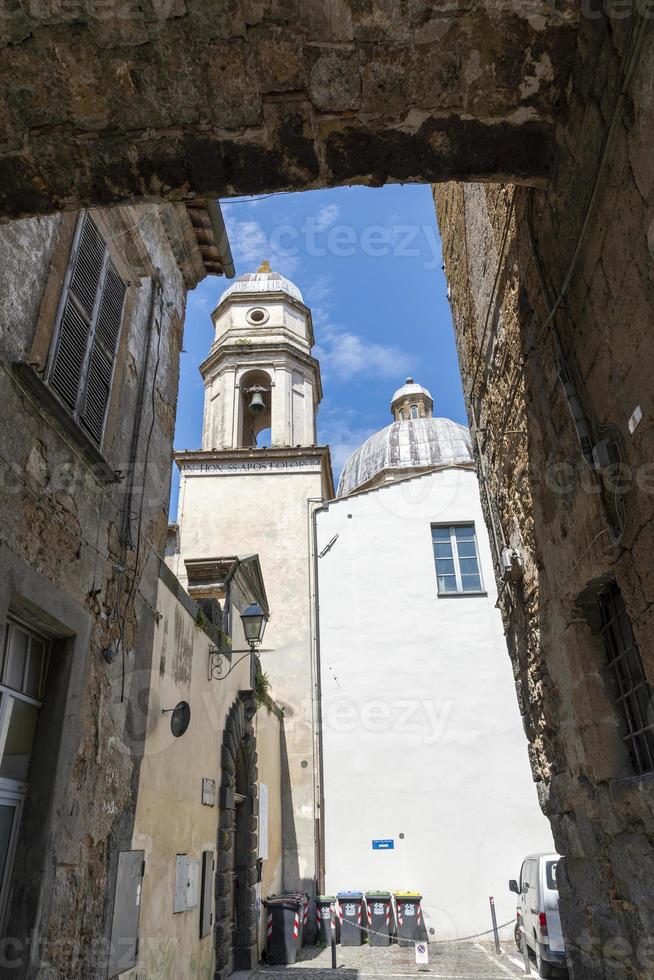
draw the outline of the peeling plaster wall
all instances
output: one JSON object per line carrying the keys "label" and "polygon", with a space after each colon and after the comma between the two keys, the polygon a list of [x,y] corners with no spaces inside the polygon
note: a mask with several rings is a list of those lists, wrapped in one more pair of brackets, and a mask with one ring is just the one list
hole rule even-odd
{"label": "peeling plaster wall", "polygon": [[[567,108],[568,122],[558,133],[558,155],[549,192],[533,192],[509,186],[445,185],[435,189],[464,387],[478,455],[489,480],[486,519],[525,558],[522,583],[504,588],[501,603],[518,696],[525,717],[532,767],[563,861],[560,878],[563,924],[575,979],[651,978],[653,971],[654,781],[634,778],[605,670],[606,657],[601,638],[591,632],[581,604],[612,576],[622,591],[650,684],[654,684],[652,648],[654,515],[651,462],[654,454],[653,375],[654,264],[651,223],[654,216],[654,167],[652,158],[654,47],[651,23],[646,25],[635,69],[619,113],[597,197],[565,302],[551,325],[544,326],[549,309],[568,273],[621,83],[621,67],[628,56],[634,16],[610,19],[599,13],[584,20]],[[617,494],[584,461],[556,368],[561,356],[573,378],[595,441],[607,436],[619,441],[624,459],[624,493]],[[638,404],[644,418],[632,436],[626,423]],[[626,524],[617,535],[619,500],[623,502]]]}
{"label": "peeling plaster wall", "polygon": [[[106,976],[103,942],[110,931],[115,866],[119,849],[129,849],[149,674],[158,564],[151,549],[164,550],[179,356],[186,290],[157,209],[119,209],[130,232],[118,240],[125,255],[136,244],[142,258],[132,282],[131,315],[125,316],[122,330],[128,332],[115,382],[119,386],[116,417],[108,422],[104,452],[112,468],[127,473],[140,379],[144,368],[151,285],[145,266],[161,269],[164,304],[158,362],[156,328],[148,365],[133,510],[139,510],[146,437],[155,411],[144,489],[137,593],[114,564],[122,562],[121,534],[126,482],[101,483],[76,441],[14,373],[13,362],[30,356],[38,320],[56,315],[44,287],[67,221],[57,217],[12,223],[0,229],[0,263],[4,271],[0,291],[0,455],[0,491],[2,578],[0,585],[0,617],[3,627],[7,610],[28,615],[55,639],[41,726],[51,725],[40,758],[38,733],[32,769],[34,786],[24,812],[25,837],[17,851],[8,934],[18,938],[17,956],[22,968],[9,970],[11,977],[85,978]],[[101,652],[115,644],[124,629],[125,654],[108,665]],[[127,567],[135,568],[136,519],[131,520],[132,544],[126,551]],[[42,860],[34,863],[35,842],[45,842]],[[31,965],[26,965],[29,942],[33,943]],[[183,676],[185,668],[181,658],[175,669]]]}

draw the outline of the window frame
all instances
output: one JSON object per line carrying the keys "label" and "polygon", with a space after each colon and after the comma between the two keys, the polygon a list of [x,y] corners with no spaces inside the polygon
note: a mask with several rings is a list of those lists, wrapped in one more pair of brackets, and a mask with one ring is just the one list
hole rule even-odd
{"label": "window frame", "polygon": [[[0,664],[0,733],[4,727],[5,717],[11,698],[21,701],[40,710],[43,706],[43,699],[51,651],[50,644],[46,638],[13,617],[8,617],[5,626],[5,633]],[[8,660],[7,653],[12,634],[16,629],[28,635],[30,639],[34,639],[44,646],[40,680],[40,698],[36,698],[19,689],[8,686],[5,682]],[[28,782],[0,777],[0,793],[15,793],[24,798],[28,788]],[[23,675],[23,685],[27,676],[29,659],[31,653],[28,649]]]}
{"label": "window frame", "polygon": [[[433,561],[436,576],[437,592],[439,598],[456,597],[483,596],[487,594],[485,589],[475,521],[462,521],[451,524],[447,523],[431,523]],[[435,549],[434,530],[447,528],[450,533],[450,544],[452,552],[452,559],[454,566],[454,574],[457,587],[456,591],[441,591],[438,580],[439,576]],[[471,528],[475,550],[475,556],[480,586],[478,590],[464,589],[460,564],[461,559],[459,555],[456,534],[456,528]]]}
{"label": "window frame", "polygon": [[[605,665],[609,676],[611,701],[621,722],[621,738],[629,756],[633,770],[638,777],[654,776],[654,722],[648,724],[636,692],[643,688],[650,701],[653,693],[620,589],[614,581],[598,597],[597,603],[600,619],[599,633],[602,638],[606,660]],[[639,676],[633,677],[635,666]]]}
{"label": "window frame", "polygon": [[[104,439],[112,394],[121,335],[124,323],[126,302],[129,284],[119,270],[112,258],[109,239],[88,211],[81,211],[78,217],[59,300],[44,375],[48,390],[96,448],[101,449]],[[99,283],[89,321],[85,352],[81,368],[74,410],[66,403],[52,383],[52,379],[56,366],[61,337],[62,324],[69,298],[78,313],[85,319],[88,315],[71,289],[86,220],[91,221],[104,246],[104,255],[98,279]],[[91,360],[98,327],[98,318],[107,285],[109,266],[123,284],[124,291],[115,350],[112,357],[107,397],[101,431],[98,440],[86,425],[83,417],[87,394]]]}

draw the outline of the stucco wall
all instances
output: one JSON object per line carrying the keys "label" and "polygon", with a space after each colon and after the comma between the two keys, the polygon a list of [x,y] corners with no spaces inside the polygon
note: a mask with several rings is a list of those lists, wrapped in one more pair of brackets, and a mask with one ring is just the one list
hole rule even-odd
{"label": "stucco wall", "polygon": [[[212,851],[218,868],[224,852],[218,849],[223,737],[227,716],[240,692],[250,687],[250,660],[246,658],[223,680],[208,680],[209,636],[196,626],[193,616],[164,582],[160,580],[156,605],[163,617],[155,631],[150,686],[148,730],[141,767],[132,847],[145,850],[145,871],[141,901],[138,966],[133,975],[154,980],[195,980],[212,975],[214,963],[214,931],[199,939],[200,906],[186,912],[172,913],[177,854],[184,854],[201,861],[203,851]],[[280,717],[263,706],[254,717],[259,782],[268,786],[268,859],[263,862],[262,897],[280,885],[281,859]],[[185,699],[191,706],[191,722],[185,736],[175,739],[170,732],[170,715],[160,713]],[[216,781],[216,806],[202,804],[202,778]],[[244,646],[240,621],[237,616],[232,637],[235,650]],[[212,906],[215,925],[219,920],[215,900]],[[260,951],[265,945],[264,932],[260,936]]]}
{"label": "stucco wall", "polygon": [[260,655],[262,666],[271,681],[271,696],[284,710],[286,748],[282,778],[284,787],[284,888],[311,887],[315,877],[314,722],[309,543],[309,499],[324,499],[320,464],[306,472],[224,472],[214,475],[182,472],[179,511],[179,554],[171,563],[183,583],[185,574],[184,559],[257,553],[259,557],[271,613]]}
{"label": "stucco wall", "polygon": [[[495,895],[499,922],[509,921],[515,913],[515,899],[507,890],[508,879],[517,875],[525,853],[552,848],[551,832],[538,804],[499,615],[490,552],[475,472],[453,467],[338,500],[317,512],[318,554],[338,534],[332,546],[318,561],[326,839],[326,886],[329,893],[347,889],[420,890],[426,923],[434,938],[455,938],[490,928],[488,896]],[[430,524],[475,522],[485,596],[438,597]],[[372,850],[372,839],[394,839],[394,850]]]}

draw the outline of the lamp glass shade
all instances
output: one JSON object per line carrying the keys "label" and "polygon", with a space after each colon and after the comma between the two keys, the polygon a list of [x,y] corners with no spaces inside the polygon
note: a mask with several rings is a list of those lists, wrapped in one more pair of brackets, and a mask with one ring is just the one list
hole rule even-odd
{"label": "lamp glass shade", "polygon": [[257,603],[252,603],[241,615],[245,637],[248,643],[254,643],[261,642],[265,630],[266,622],[266,615]]}

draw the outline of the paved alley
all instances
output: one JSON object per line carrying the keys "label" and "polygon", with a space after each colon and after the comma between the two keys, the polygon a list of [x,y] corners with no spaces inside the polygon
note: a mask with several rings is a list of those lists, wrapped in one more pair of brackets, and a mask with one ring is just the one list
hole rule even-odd
{"label": "paved alley", "polygon": [[337,947],[337,971],[331,971],[331,952],[329,948],[307,947],[301,953],[302,958],[295,965],[284,967],[276,966],[260,967],[253,976],[255,980],[294,980],[289,974],[302,972],[302,980],[334,980],[335,972],[340,980],[357,980],[361,978],[399,978],[422,976],[447,980],[503,980],[507,977],[524,976],[524,970],[519,967],[518,953],[509,945],[502,946],[505,951],[501,959],[496,956],[492,945],[469,942],[438,945],[432,943],[429,948],[429,966],[420,971],[416,965],[414,949],[397,947],[377,948],[366,945],[359,947]]}

